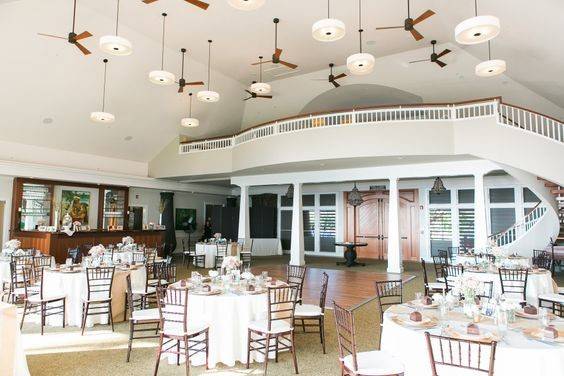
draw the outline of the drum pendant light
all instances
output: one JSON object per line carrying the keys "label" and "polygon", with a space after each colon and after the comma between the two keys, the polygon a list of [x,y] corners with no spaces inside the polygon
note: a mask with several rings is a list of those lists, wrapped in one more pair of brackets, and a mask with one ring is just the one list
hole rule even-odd
{"label": "drum pendant light", "polygon": [[255,10],[263,6],[265,2],[265,0],[228,0],[229,5],[236,9],[246,11],[250,11]]}
{"label": "drum pendant light", "polygon": [[208,46],[208,73],[207,90],[201,91],[197,93],[197,97],[200,101],[209,103],[218,102],[220,99],[220,95],[216,92],[211,90],[210,87],[211,65],[211,46],[212,40],[208,40],[209,45]]}
{"label": "drum pendant light", "polygon": [[258,82],[254,82],[250,87],[250,91],[257,94],[267,94],[271,92],[271,86],[267,83],[262,82],[262,62],[263,56],[259,56],[259,62],[260,60],[259,69],[259,80]]}
{"label": "drum pendant light", "polygon": [[455,29],[455,38],[458,43],[468,45],[483,43],[496,37],[500,32],[500,22],[497,17],[489,15],[478,16],[477,7],[477,0],[474,0],[475,4],[475,17],[467,19],[458,24]]}
{"label": "drum pendant light", "polygon": [[490,77],[498,75],[504,73],[506,69],[506,61],[499,59],[491,59],[491,45],[489,40],[488,42],[488,60],[480,63],[476,65],[475,70],[475,74],[480,77]]}
{"label": "drum pendant light", "polygon": [[161,70],[154,70],[149,73],[149,77],[150,81],[158,85],[171,85],[175,83],[175,75],[169,72],[164,70],[164,55],[165,37],[166,13],[162,13],[163,18],[162,37],[162,41],[161,64]]}
{"label": "drum pendant light", "polygon": [[104,67],[103,91],[102,100],[102,107],[101,111],[91,112],[90,117],[92,121],[100,123],[112,123],[115,121],[115,117],[112,113],[105,112],[105,105],[106,87],[107,69],[107,65],[108,59],[103,59]]}
{"label": "drum pendant light", "polygon": [[181,119],[181,126],[189,128],[198,127],[199,125],[199,120],[195,118],[192,117],[192,93],[189,93],[189,116],[186,118]]}
{"label": "drum pendant light", "polygon": [[361,26],[362,12],[361,4],[361,0],[359,0],[359,53],[351,55],[347,58],[346,64],[351,74],[356,75],[363,75],[370,74],[374,70],[375,60],[374,56],[368,53],[363,53],[362,48],[362,32],[364,31]]}
{"label": "drum pendant light", "polygon": [[346,32],[345,24],[341,21],[330,17],[330,0],[327,0],[327,18],[319,20],[313,24],[312,29],[312,34],[313,38],[319,41],[324,42],[330,42],[338,40],[344,37]]}
{"label": "drum pendant light", "polygon": [[118,36],[119,16],[120,4],[120,0],[117,0],[116,20],[115,31],[115,35],[107,35],[100,38],[99,45],[102,50],[107,53],[118,56],[126,56],[132,54],[132,43],[128,40],[122,37]]}

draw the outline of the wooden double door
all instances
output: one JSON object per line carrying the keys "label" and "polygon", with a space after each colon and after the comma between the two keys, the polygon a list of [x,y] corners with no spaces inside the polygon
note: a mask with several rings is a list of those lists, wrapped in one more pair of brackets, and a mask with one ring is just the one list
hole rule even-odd
{"label": "wooden double door", "polygon": [[[346,216],[345,220],[347,231],[346,235],[347,241],[363,242],[369,244],[365,247],[357,247],[358,258],[386,259],[388,246],[388,224],[389,202],[389,191],[370,191],[368,192],[361,192],[364,202],[359,206],[355,208],[347,204]],[[419,260],[419,215],[418,190],[400,190],[400,199],[399,228],[403,256],[403,260]],[[348,196],[345,192],[345,203]]]}

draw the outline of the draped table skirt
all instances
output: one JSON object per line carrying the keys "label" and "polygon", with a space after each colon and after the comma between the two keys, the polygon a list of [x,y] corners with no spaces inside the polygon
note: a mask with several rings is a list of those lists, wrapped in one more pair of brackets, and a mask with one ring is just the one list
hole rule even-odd
{"label": "draped table skirt", "polygon": [[28,376],[29,374],[25,353],[23,349],[21,335],[19,327],[19,322],[16,313],[16,306],[2,302],[0,302],[0,375],[11,376]]}

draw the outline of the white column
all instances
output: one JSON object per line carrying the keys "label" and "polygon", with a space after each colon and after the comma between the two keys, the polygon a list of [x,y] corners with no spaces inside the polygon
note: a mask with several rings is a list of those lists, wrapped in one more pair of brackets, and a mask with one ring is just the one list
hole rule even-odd
{"label": "white column", "polygon": [[238,239],[244,239],[245,243],[250,239],[250,229],[249,214],[249,210],[248,185],[241,185],[240,188],[241,192],[240,197],[240,210],[239,214],[238,235]]}
{"label": "white column", "polygon": [[399,202],[398,178],[390,178],[389,193],[388,243],[388,253],[387,251],[388,265],[387,272],[392,273],[400,273],[403,271],[402,260],[402,250],[399,229],[399,211],[400,207]]}
{"label": "white column", "polygon": [[484,173],[479,173],[474,175],[475,190],[475,209],[474,238],[475,248],[479,249],[486,247],[488,242],[486,208],[484,184]]}
{"label": "white column", "polygon": [[302,183],[294,183],[293,200],[292,223],[291,246],[291,252],[290,265],[305,265],[304,250],[303,212],[302,201]]}

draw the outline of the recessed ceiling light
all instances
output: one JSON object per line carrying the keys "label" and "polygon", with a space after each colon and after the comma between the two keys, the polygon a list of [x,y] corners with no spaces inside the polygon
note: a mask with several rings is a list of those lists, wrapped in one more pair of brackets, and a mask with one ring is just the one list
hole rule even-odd
{"label": "recessed ceiling light", "polygon": [[130,141],[134,138],[131,136],[127,136],[123,139],[126,141]]}
{"label": "recessed ceiling light", "polygon": [[49,117],[46,117],[42,119],[42,123],[46,125],[54,123],[53,122],[53,118]]}

